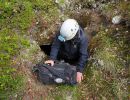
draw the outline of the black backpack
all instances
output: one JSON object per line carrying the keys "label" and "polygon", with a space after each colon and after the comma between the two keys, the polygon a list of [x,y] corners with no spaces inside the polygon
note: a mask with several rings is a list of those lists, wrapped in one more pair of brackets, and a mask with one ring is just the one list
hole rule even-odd
{"label": "black backpack", "polygon": [[77,83],[76,80],[76,66],[74,66],[64,62],[58,62],[53,65],[55,66],[51,66],[43,63],[40,63],[33,67],[33,72],[35,72],[39,80],[44,84],[64,84],[75,85]]}

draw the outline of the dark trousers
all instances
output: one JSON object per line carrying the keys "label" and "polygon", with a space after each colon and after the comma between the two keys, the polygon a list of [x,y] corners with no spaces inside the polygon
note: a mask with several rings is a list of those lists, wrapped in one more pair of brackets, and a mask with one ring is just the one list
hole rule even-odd
{"label": "dark trousers", "polygon": [[76,66],[78,62],[79,58],[80,57],[74,57],[76,58],[69,57],[69,55],[66,56],[66,54],[65,56],[63,52],[59,52],[57,58],[58,61],[63,61],[72,65]]}

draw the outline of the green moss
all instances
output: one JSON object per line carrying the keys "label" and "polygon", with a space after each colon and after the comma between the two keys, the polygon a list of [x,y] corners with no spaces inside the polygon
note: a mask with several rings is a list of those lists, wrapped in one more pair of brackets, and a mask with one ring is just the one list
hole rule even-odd
{"label": "green moss", "polygon": [[23,77],[19,75],[17,76],[12,76],[9,74],[13,73],[17,73],[11,68],[10,70],[7,66],[7,69],[2,69],[5,70],[6,70],[7,73],[4,72],[4,75],[0,75],[0,98],[1,100],[5,100],[9,99],[10,96],[16,93],[21,89],[21,85],[23,85],[23,78],[22,80]]}
{"label": "green moss", "polygon": [[56,20],[54,19],[60,17],[57,15],[59,15],[57,6],[56,5],[54,1],[50,0],[46,1],[47,0],[36,0],[31,4],[33,5],[33,9],[41,14],[39,15],[42,16],[46,21],[51,22]]}
{"label": "green moss", "polygon": [[65,1],[63,0],[58,0],[59,5],[64,5],[65,3]]}
{"label": "green moss", "polygon": [[[0,46],[0,99],[8,99],[10,95],[11,96],[14,95],[24,82],[23,81],[21,77],[17,71],[13,66],[12,58],[15,56],[15,57],[19,54],[21,49],[26,49],[30,47],[30,41],[24,37],[28,34],[28,30],[32,23],[32,21],[40,15],[40,16],[44,17],[44,19],[50,22],[55,20],[55,17],[59,17],[56,15],[58,14],[56,4],[51,0],[8,0],[1,0],[0,3]],[[37,50],[33,47],[34,48],[31,52],[30,50],[30,54],[34,53]]]}
{"label": "green moss", "polygon": [[108,3],[110,4],[106,4],[103,8],[103,13],[108,15],[111,16],[115,16],[115,14],[114,10],[117,9],[116,5],[114,4]]}
{"label": "green moss", "polygon": [[19,50],[21,47],[22,44],[22,47],[26,47],[30,45],[29,44],[27,41],[28,40],[22,39],[22,37],[19,38],[19,37],[16,33],[9,29],[5,28],[1,30],[0,31],[0,44],[1,42],[0,47],[0,99],[7,98],[11,95],[15,93],[21,86],[22,82],[22,78],[21,75],[18,74],[16,69],[11,65],[12,61],[12,57],[17,55],[18,53],[19,55]]}
{"label": "green moss", "polygon": [[25,0],[17,1],[19,0],[14,0],[12,1],[6,1],[0,2],[0,8],[1,6],[0,12],[1,10],[0,15],[0,22],[1,22],[0,26],[1,28],[6,27],[13,29],[17,29],[21,31],[21,33],[26,34],[27,34],[27,30],[31,25],[32,21],[36,18],[38,17],[36,16],[40,16],[45,17],[43,18],[49,22],[54,21],[57,16],[58,19],[58,13],[56,5],[54,2],[55,1],[49,0],[50,1],[42,0],[36,0],[32,2],[31,0]]}
{"label": "green moss", "polygon": [[0,22],[3,22],[0,24],[2,29],[4,27],[5,27],[13,29],[14,28],[21,29],[23,31],[28,28],[31,23],[32,19],[34,16],[34,11],[33,13],[32,8],[31,3],[30,3],[27,1],[19,1],[18,3],[18,0],[15,0],[11,2],[7,1],[1,2],[1,7]]}
{"label": "green moss", "polygon": [[130,9],[130,2],[119,1],[121,2],[118,4],[118,7],[122,13],[126,13],[125,12],[129,13]]}

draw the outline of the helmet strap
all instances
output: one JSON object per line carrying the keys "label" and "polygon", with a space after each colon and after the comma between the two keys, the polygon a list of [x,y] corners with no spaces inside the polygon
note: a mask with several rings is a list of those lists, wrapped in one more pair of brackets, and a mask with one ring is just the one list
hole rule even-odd
{"label": "helmet strap", "polygon": [[65,42],[66,41],[64,37],[61,35],[59,35],[58,38],[61,42]]}

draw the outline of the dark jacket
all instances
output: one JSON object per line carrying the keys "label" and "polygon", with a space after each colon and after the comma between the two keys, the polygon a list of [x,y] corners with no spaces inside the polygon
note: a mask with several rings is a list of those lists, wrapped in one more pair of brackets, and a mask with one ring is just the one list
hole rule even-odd
{"label": "dark jacket", "polygon": [[61,59],[65,60],[66,62],[71,63],[71,61],[76,61],[77,71],[79,72],[83,72],[84,67],[86,62],[88,58],[87,48],[88,46],[88,42],[87,38],[84,33],[84,31],[80,28],[79,32],[78,32],[74,38],[74,39],[66,41],[67,42],[61,42],[58,38],[58,37],[60,33],[57,34],[52,45],[50,55],[50,59],[54,60]]}

